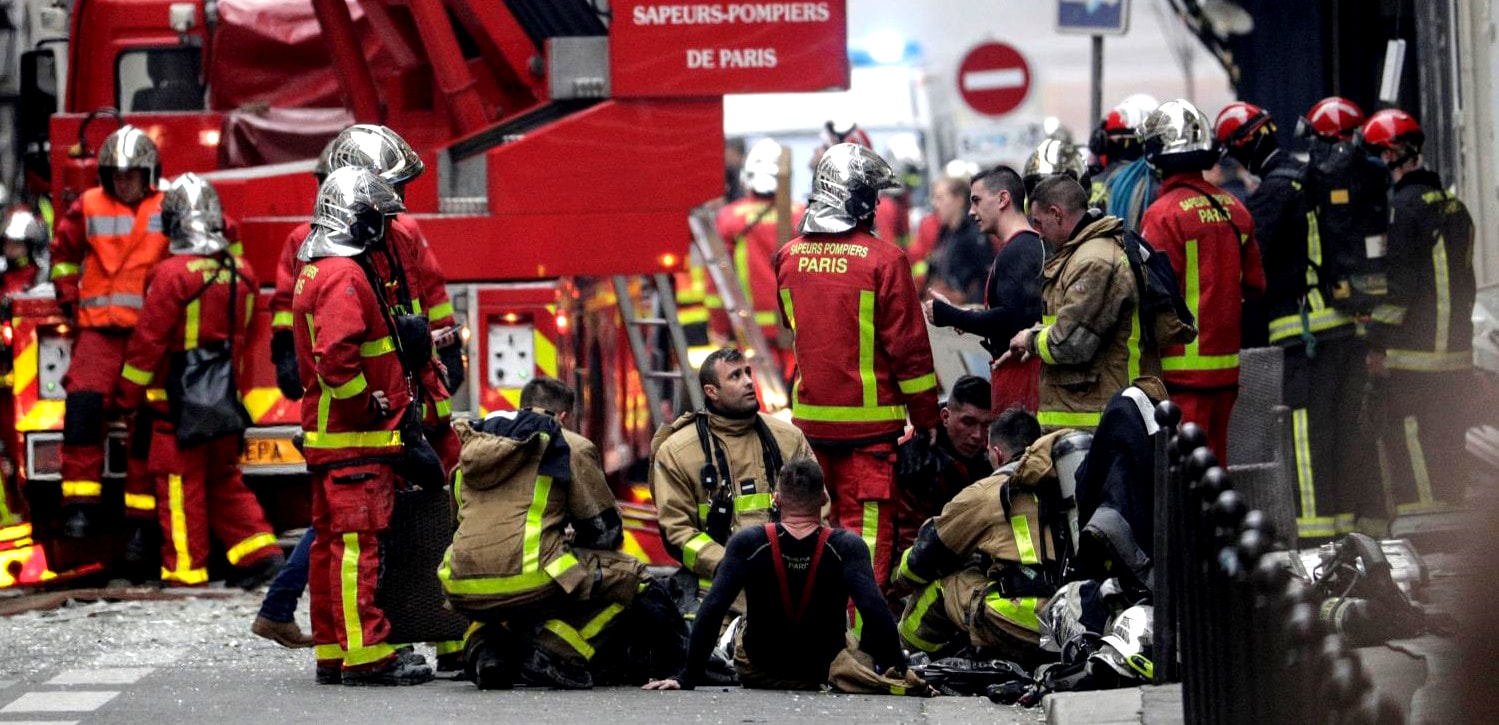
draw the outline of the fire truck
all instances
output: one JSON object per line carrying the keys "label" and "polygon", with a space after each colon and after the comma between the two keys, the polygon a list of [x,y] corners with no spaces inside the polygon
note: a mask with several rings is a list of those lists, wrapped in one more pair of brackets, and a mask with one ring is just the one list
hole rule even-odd
{"label": "fire truck", "polygon": [[[704,207],[724,193],[722,94],[847,88],[845,2],[746,2],[679,6],[583,0],[33,0],[25,6],[32,40],[23,56],[19,126],[28,191],[58,215],[97,179],[94,149],[122,121],[144,129],[159,146],[165,178],[192,170],[212,180],[237,227],[244,254],[265,285],[273,280],[279,250],[290,231],[312,214],[314,157],[335,133],[354,122],[386,124],[405,136],[429,169],[406,189],[406,200],[446,273],[466,345],[469,381],[454,396],[456,412],[476,416],[517,407],[521,386],[539,374],[568,380],[580,394],[579,429],[598,444],[626,516],[627,550],[648,561],[666,562],[643,479],[651,431],[699,393],[685,376],[685,345],[672,300],[670,279],[694,253],[715,266],[723,255]],[[0,587],[98,569],[113,541],[86,541],[81,547],[55,537],[64,397],[61,382],[70,362],[71,332],[45,287],[14,300],[0,333],[12,361],[0,417],[8,475],[0,538]],[[245,403],[254,420],[240,466],[278,528],[306,525],[305,466],[291,442],[299,407],[279,394],[270,362],[268,292],[259,296]],[[123,477],[128,446],[122,426],[111,435],[106,477]],[[755,351],[758,328],[748,323],[743,342]],[[768,395],[784,406],[785,394],[775,383]],[[764,358],[762,379],[780,379]]]}

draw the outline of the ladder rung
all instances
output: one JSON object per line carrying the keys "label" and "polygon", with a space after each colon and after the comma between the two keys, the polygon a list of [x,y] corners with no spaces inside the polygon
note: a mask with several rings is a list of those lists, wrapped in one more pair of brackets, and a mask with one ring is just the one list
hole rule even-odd
{"label": "ladder rung", "polygon": [[629,321],[633,324],[641,326],[665,327],[669,325],[669,321],[663,318],[635,318]]}
{"label": "ladder rung", "polygon": [[681,371],[674,370],[672,371],[648,371],[645,373],[647,378],[652,379],[686,379]]}

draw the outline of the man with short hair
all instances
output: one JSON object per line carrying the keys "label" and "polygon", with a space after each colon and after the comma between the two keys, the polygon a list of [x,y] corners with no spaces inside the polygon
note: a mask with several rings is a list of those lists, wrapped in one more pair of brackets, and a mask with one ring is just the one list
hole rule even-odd
{"label": "man with short hair", "polygon": [[913,437],[903,442],[898,451],[899,467],[897,482],[902,506],[897,521],[899,551],[907,548],[914,542],[917,530],[925,520],[939,513],[946,504],[964,488],[987,475],[993,469],[987,458],[988,428],[994,417],[990,411],[990,384],[978,376],[963,376],[954,383],[951,394],[940,412],[941,425],[937,428],[937,441],[934,447],[924,439]]}
{"label": "man with short hair", "polygon": [[[1025,185],[1019,173],[1007,166],[996,166],[974,175],[971,190],[969,215],[976,220],[981,231],[997,240],[997,250],[984,292],[985,310],[969,310],[957,307],[934,291],[924,307],[927,320],[937,327],[951,327],[983,337],[985,347],[996,359],[1005,353],[1010,337],[1040,321],[1042,312],[1041,283],[1046,250],[1044,241],[1034,231],[1025,215]],[[1000,412],[1016,404],[1032,412],[1036,411],[1040,368],[1039,358],[1028,361],[1010,360],[1003,365],[994,365],[991,377],[991,410]]]}
{"label": "man with short hair", "polygon": [[1027,447],[1041,436],[1041,429],[1034,415],[1021,408],[1012,407],[1000,414],[989,426],[989,440],[988,451],[991,463],[996,469],[1017,459]]}
{"label": "man with short hair", "polygon": [[1140,291],[1124,250],[1124,226],[1119,219],[1088,208],[1088,193],[1074,179],[1055,175],[1039,183],[1029,211],[1033,225],[1054,251],[1044,268],[1043,297],[1045,305],[1042,323],[1013,336],[1007,356],[1039,355],[1042,361],[1038,420],[1045,431],[1069,428],[1092,431],[1110,397],[1142,374],[1160,375],[1158,352],[1143,340],[1139,307]]}
{"label": "man with short hair", "polygon": [[970,185],[965,179],[943,176],[933,187],[932,212],[921,224],[923,249],[918,252],[925,262],[927,281],[937,294],[954,294],[962,303],[981,300],[986,272],[994,256],[994,251],[971,215],[969,207]]}
{"label": "man with short hair", "polygon": [[676,678],[651,682],[645,689],[690,689],[704,681],[704,670],[727,612],[741,590],[745,593],[748,610],[735,642],[735,664],[741,683],[748,688],[785,689],[817,689],[828,681],[831,664],[847,646],[846,607],[851,598],[864,621],[860,649],[874,658],[876,672],[904,671],[905,659],[896,636],[896,624],[876,584],[867,547],[857,534],[821,525],[821,509],[829,500],[817,462],[801,456],[784,465],[774,499],[781,514],[779,522],[742,529],[729,542],[713,586],[693,626],[685,670]]}
{"label": "man with short hair", "polygon": [[664,543],[668,552],[697,577],[703,591],[714,576],[730,536],[741,528],[760,525],[770,519],[772,499],[782,461],[813,454],[801,430],[761,412],[752,366],[739,350],[724,347],[710,354],[698,371],[706,405],[705,410],[688,413],[658,431],[653,442],[654,461],[649,478]]}

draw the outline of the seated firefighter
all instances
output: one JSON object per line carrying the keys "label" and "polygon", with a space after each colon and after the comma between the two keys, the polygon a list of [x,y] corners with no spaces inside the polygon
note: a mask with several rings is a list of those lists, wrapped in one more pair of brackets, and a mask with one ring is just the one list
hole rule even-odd
{"label": "seated firefighter", "polygon": [[706,410],[685,414],[658,432],[653,443],[654,461],[649,478],[666,549],[691,573],[685,578],[703,591],[715,576],[730,536],[741,529],[761,526],[771,519],[772,497],[784,461],[813,455],[799,428],[761,413],[752,366],[740,351],[726,348],[710,353],[699,369],[699,380],[706,402]]}
{"label": "seated firefighter", "polygon": [[941,424],[938,428],[935,446],[922,436],[912,436],[900,444],[897,453],[897,481],[901,504],[897,518],[897,548],[903,551],[911,546],[920,527],[927,519],[940,513],[944,506],[966,487],[991,474],[996,465],[988,459],[989,429],[995,419],[991,411],[991,384],[987,379],[965,374],[956,381],[940,413]]}
{"label": "seated firefighter", "polygon": [[[952,653],[969,646],[978,649],[977,656],[1007,660],[1029,667],[1048,659],[1041,649],[1038,615],[1061,581],[1061,564],[1069,548],[1066,511],[1052,446],[1073,431],[1062,429],[1035,440],[1018,459],[964,490],[920,529],[915,546],[904,555],[896,574],[899,584],[917,589],[902,618],[900,630],[905,642],[932,655]],[[1019,448],[1025,440],[1005,441],[1002,446]],[[1006,433],[996,425],[996,438]]]}
{"label": "seated firefighter", "polygon": [[[524,388],[519,412],[492,416],[479,423],[460,422],[454,425],[463,444],[460,465],[452,483],[459,524],[438,573],[450,606],[474,621],[464,641],[465,674],[482,689],[507,688],[518,682],[569,689],[590,688],[606,659],[611,673],[627,672],[621,679],[641,681],[652,671],[669,672],[680,666],[685,628],[661,585],[653,584],[641,562],[616,550],[622,542],[621,519],[592,444],[560,427],[574,394],[556,380],[540,379]],[[614,655],[597,655],[611,639],[623,639],[627,633],[631,643],[609,651],[627,650],[637,667],[620,666]],[[565,540],[567,527],[573,530],[572,540]]]}
{"label": "seated firefighter", "polygon": [[[817,689],[831,680],[841,685],[857,669],[858,691],[920,694],[925,684],[905,673],[905,660],[896,632],[896,624],[876,584],[868,547],[856,533],[821,525],[821,512],[828,499],[820,467],[812,457],[798,457],[784,465],[773,497],[780,513],[779,521],[739,530],[728,542],[711,588],[694,622],[685,670],[671,679],[650,682],[645,689],[691,689],[704,682],[705,669],[729,607],[743,590],[748,607],[734,645],[735,666],[744,687],[768,689]],[[847,635],[847,606],[850,598],[863,618],[863,641],[851,652]]]}

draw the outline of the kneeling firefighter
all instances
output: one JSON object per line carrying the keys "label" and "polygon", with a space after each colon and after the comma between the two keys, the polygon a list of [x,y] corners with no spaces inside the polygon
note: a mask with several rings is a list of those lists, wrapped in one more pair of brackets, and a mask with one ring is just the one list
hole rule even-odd
{"label": "kneeling firefighter", "polygon": [[[571,445],[555,417],[526,408],[511,415],[496,415],[474,425],[462,420],[454,424],[462,444],[459,469],[454,478],[453,492],[459,524],[438,573],[450,606],[474,621],[465,639],[464,654],[468,676],[482,689],[508,688],[517,682],[570,689],[592,688],[597,671],[622,648],[660,651],[644,657],[658,677],[680,668],[685,652],[685,627],[664,587],[653,583],[641,561],[617,551],[621,532],[619,511],[602,475],[575,475]],[[569,525],[575,530],[570,542],[564,540]],[[646,671],[629,676],[643,680]]]}
{"label": "kneeling firefighter", "polygon": [[902,618],[899,629],[905,643],[935,656],[971,645],[986,657],[996,657],[1030,667],[1048,658],[1040,646],[1040,626],[1037,616],[1061,582],[1062,566],[1071,547],[1066,503],[1058,471],[1075,469],[1054,462],[1054,445],[1076,431],[1062,429],[1041,437],[1018,459],[965,489],[919,530],[915,544],[903,557],[895,576],[900,584],[917,590]]}

